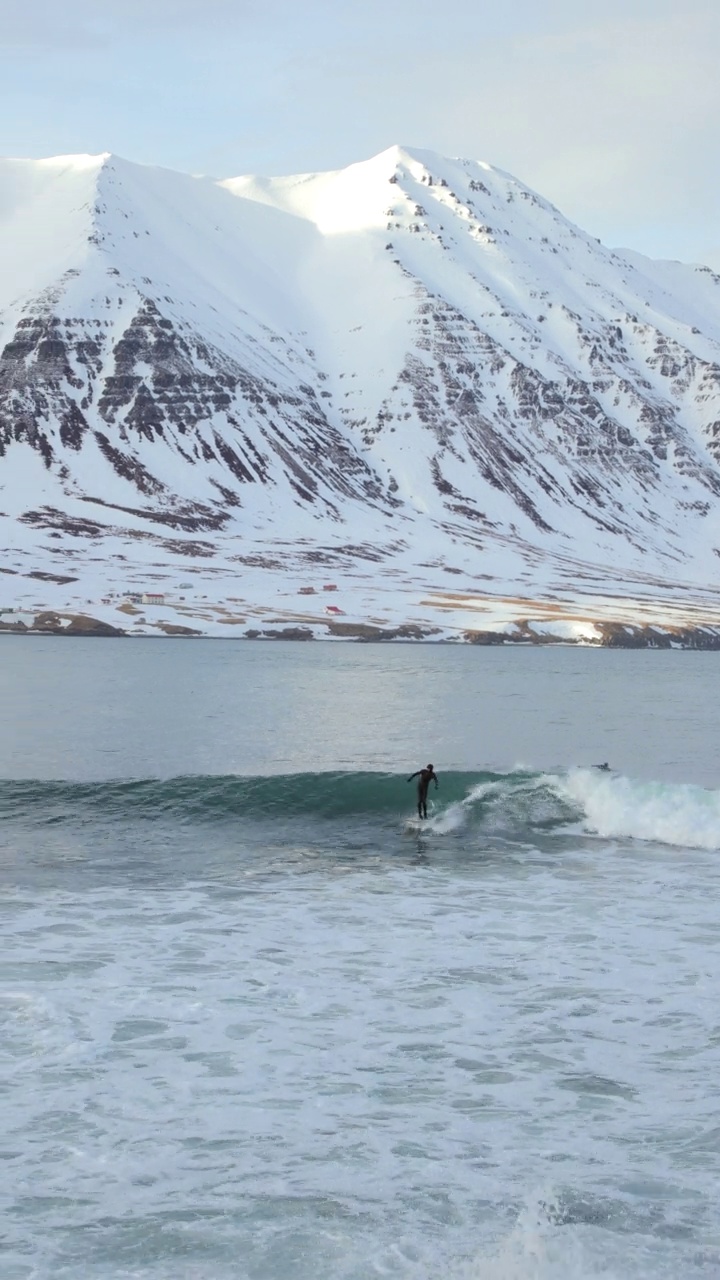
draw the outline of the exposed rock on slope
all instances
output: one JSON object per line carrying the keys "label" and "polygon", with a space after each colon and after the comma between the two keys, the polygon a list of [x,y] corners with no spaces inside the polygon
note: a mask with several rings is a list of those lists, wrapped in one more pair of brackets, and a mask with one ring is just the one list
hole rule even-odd
{"label": "exposed rock on slope", "polygon": [[[714,606],[720,487],[720,280],[706,268],[660,263],[605,249],[514,178],[484,164],[393,148],[372,160],[332,174],[219,182],[136,166],[110,156],[0,162],[0,518],[17,600],[58,608],[153,580],[171,586],[194,565],[193,595],[221,601],[241,581],[256,603],[282,587],[289,601],[307,576],[332,569],[371,628],[372,582],[391,625],[435,623],[421,599],[453,573],[469,593],[572,601],[584,595],[660,601],[691,597]],[[38,599],[38,576],[70,579]]]}

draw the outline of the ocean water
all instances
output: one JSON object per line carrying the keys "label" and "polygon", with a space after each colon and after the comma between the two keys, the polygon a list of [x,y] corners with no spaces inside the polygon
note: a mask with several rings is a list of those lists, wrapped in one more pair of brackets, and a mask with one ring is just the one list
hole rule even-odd
{"label": "ocean water", "polygon": [[[103,640],[1,637],[0,644],[0,1030],[0,1275],[3,1280],[231,1280],[564,1280],[720,1277],[720,727],[720,657],[709,653]],[[427,822],[418,822],[409,775],[431,759],[439,775]]]}

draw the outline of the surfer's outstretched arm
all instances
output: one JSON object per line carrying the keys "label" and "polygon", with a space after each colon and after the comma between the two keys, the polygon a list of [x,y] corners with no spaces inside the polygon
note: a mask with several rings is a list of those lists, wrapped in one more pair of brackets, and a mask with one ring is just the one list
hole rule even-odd
{"label": "surfer's outstretched arm", "polygon": [[422,771],[422,770],[418,771],[417,771],[410,776],[407,780],[407,783],[411,781],[415,778],[419,776]]}

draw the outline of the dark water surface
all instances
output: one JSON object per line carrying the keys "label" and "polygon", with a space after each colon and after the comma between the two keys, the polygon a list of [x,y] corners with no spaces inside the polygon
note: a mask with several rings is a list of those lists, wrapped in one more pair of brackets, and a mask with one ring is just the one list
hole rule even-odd
{"label": "dark water surface", "polygon": [[609,761],[620,771],[634,776],[712,785],[720,782],[720,659],[712,652],[591,650],[566,647],[487,648],[422,645],[368,645],[321,643],[24,638],[0,636],[0,707],[4,729],[0,742],[0,777],[74,779],[169,777],[188,774],[265,774],[335,770],[412,770],[432,755],[439,770],[509,769],[519,763],[545,769]]}

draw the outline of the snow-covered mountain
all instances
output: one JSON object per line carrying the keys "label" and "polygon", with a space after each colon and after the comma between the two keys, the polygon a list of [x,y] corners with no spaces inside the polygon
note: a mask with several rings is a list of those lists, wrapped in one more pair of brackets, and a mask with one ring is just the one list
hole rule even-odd
{"label": "snow-covered mountain", "polygon": [[[158,626],[225,633],[326,619],[319,590],[331,576],[349,627],[410,623],[451,635],[533,617],[577,635],[597,621],[720,621],[716,575],[720,542],[720,278],[709,270],[607,250],[516,179],[486,164],[396,147],[338,172],[273,179],[246,177],[219,181],[135,165],[110,155],[0,162],[0,529],[4,547],[4,605],[64,618],[84,611],[132,631]],[[162,609],[123,604],[123,591],[165,591]]]}

